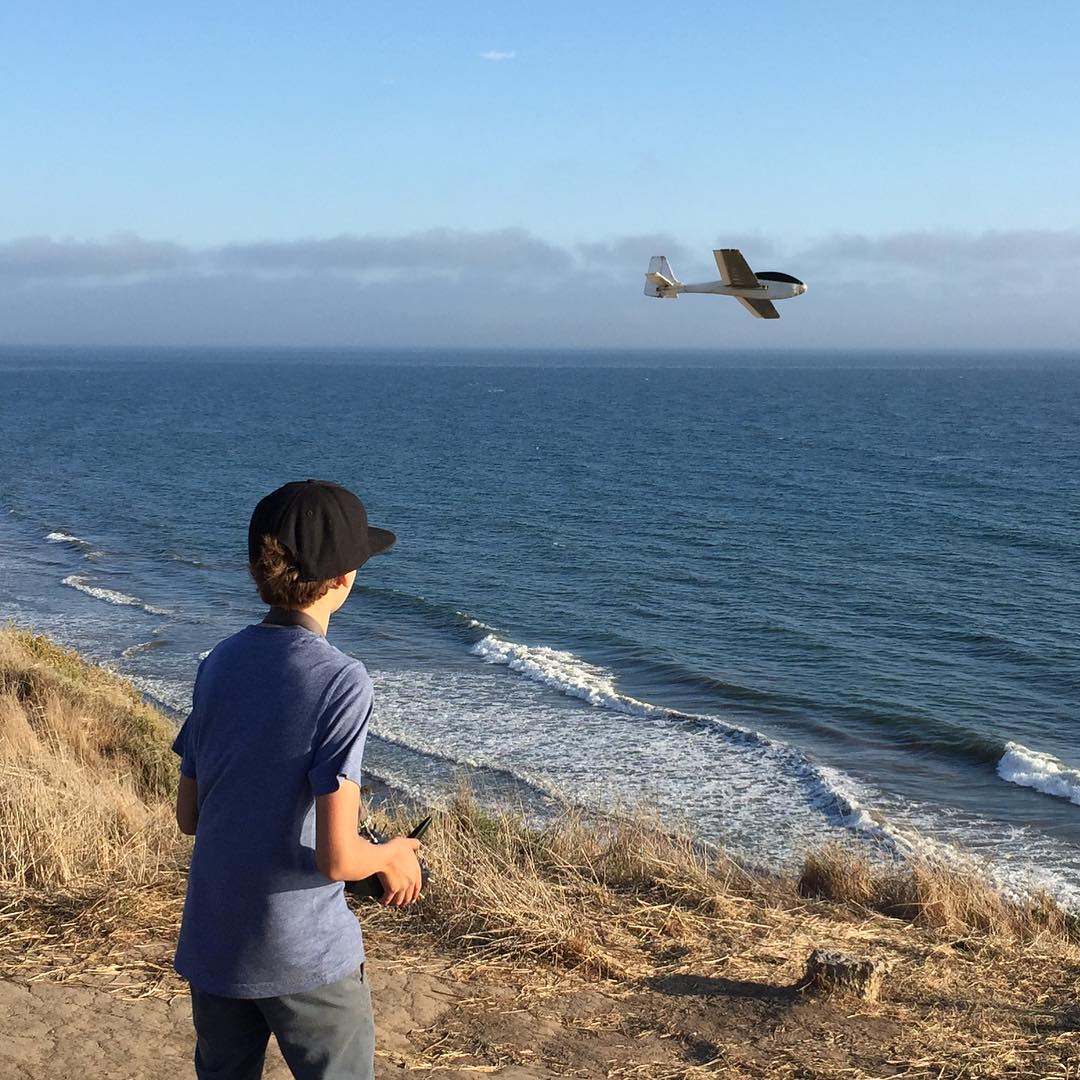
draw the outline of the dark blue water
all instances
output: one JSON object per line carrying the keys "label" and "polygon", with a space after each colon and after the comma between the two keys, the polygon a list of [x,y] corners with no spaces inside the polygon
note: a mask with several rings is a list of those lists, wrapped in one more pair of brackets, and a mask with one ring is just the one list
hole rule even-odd
{"label": "dark blue water", "polygon": [[704,835],[770,861],[832,836],[972,852],[1005,880],[1041,880],[1068,897],[1080,893],[1080,362],[1067,356],[979,369],[974,357],[804,358],[785,368],[777,358],[579,354],[92,353],[6,350],[0,354],[0,492],[0,599],[2,614],[41,628],[130,675],[152,696],[182,711],[200,653],[261,613],[244,567],[247,516],[260,495],[288,479],[324,476],[356,489],[374,521],[400,536],[393,553],[370,562],[331,631],[337,644],[363,657],[377,680],[378,717],[366,764],[391,783],[432,796],[448,790],[464,767],[478,784],[531,801],[557,789],[588,803],[647,800],[690,818]]}

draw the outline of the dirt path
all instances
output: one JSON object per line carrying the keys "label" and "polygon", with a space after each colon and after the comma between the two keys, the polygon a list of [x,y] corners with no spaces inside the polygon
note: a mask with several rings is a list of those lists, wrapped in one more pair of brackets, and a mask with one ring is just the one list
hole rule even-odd
{"label": "dirt path", "polygon": [[[192,1064],[194,1043],[189,996],[180,993],[168,1001],[156,998],[130,1000],[105,988],[106,980],[65,983],[4,979],[0,981],[0,1076],[7,1080],[160,1080],[195,1076]],[[407,1075],[417,1055],[407,1033],[430,1027],[463,996],[463,988],[429,973],[385,969],[371,973],[379,1039],[378,1075],[383,1077]],[[264,1076],[269,1080],[289,1080],[291,1075],[271,1037]],[[477,1074],[474,1070],[424,1068],[423,1073],[435,1080]],[[544,1074],[512,1067],[499,1074],[509,1080],[530,1080]]]}
{"label": "dirt path", "polygon": [[[510,971],[488,970],[483,978],[459,974],[452,961],[425,971],[412,964],[372,966],[371,979],[378,1037],[376,1076],[381,1080],[411,1076],[442,1080],[495,1074],[502,1080],[546,1080],[557,1077],[675,1080],[754,1076],[863,1076],[859,1053],[850,1053],[850,1043],[873,1048],[896,1033],[896,1024],[870,1019],[852,1020],[830,1006],[804,1005],[775,990],[747,995],[747,987],[680,985],[649,989],[592,984],[553,975],[524,989]],[[0,978],[0,1077],[6,1080],[158,1080],[194,1077],[190,1000],[186,992],[131,1000],[98,976],[65,983]],[[809,1056],[817,1065],[809,1071],[772,1070],[773,1053],[805,1041],[813,1043]],[[270,1080],[289,1080],[290,1074],[272,1038],[264,1075]],[[830,1039],[822,1040],[821,1021],[826,1020]],[[838,1037],[848,1050],[831,1045]]]}

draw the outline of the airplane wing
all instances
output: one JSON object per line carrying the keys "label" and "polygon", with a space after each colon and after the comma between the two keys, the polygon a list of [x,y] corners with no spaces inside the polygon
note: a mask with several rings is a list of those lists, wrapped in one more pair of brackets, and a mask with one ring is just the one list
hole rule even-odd
{"label": "airplane wing", "polygon": [[722,281],[726,285],[738,287],[755,287],[761,284],[738,249],[715,249],[713,252]]}
{"label": "airplane wing", "polygon": [[753,315],[757,318],[770,319],[779,319],[779,313],[772,302],[766,299],[755,299],[738,296],[734,298],[746,308]]}

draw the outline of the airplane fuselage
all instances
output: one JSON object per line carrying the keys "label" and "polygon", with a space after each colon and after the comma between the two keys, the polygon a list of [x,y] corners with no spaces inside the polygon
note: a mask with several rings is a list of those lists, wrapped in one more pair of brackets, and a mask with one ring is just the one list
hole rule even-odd
{"label": "airplane fuselage", "polygon": [[694,284],[677,283],[663,289],[664,292],[685,293],[699,293],[725,295],[729,296],[772,300],[792,298],[806,292],[807,286],[801,283],[775,282],[749,287],[727,285],[719,281]]}

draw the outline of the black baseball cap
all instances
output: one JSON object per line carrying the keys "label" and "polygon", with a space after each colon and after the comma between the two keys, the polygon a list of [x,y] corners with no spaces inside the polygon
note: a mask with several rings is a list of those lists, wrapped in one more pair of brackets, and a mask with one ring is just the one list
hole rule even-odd
{"label": "black baseball cap", "polygon": [[395,535],[387,530],[368,525],[366,511],[360,499],[347,489],[329,481],[308,479],[285,484],[259,501],[251,517],[248,536],[249,561],[254,562],[258,556],[263,535],[271,535],[285,548],[296,563],[303,581],[318,581],[338,576],[359,568],[371,556],[387,550],[395,541]]}

